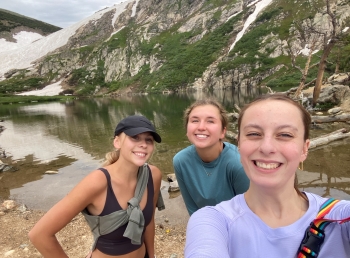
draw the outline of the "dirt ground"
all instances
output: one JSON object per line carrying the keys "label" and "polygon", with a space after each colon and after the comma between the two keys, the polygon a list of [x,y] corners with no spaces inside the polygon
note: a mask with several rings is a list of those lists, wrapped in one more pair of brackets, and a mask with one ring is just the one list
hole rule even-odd
{"label": "dirt ground", "polygon": [[[28,232],[34,225],[45,213],[37,210],[32,210],[20,211],[17,207],[11,210],[6,210],[0,211],[0,257],[18,257],[25,258],[42,257],[30,242],[27,236]],[[68,256],[72,258],[80,258],[85,257],[89,250],[92,242],[92,236],[83,216],[79,214],[61,231],[56,235]],[[182,258],[185,241],[185,225],[171,225],[166,222],[156,223],[156,237],[155,241],[157,258]]]}

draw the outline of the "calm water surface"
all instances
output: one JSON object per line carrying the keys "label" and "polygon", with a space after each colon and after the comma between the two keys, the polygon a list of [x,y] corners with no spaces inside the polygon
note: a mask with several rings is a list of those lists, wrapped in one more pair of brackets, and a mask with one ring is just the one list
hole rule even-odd
{"label": "calm water surface", "polygon": [[[242,90],[238,92],[224,91],[209,93],[198,93],[178,95],[161,95],[131,96],[114,99],[104,98],[76,100],[65,103],[58,102],[43,104],[38,103],[6,105],[0,106],[0,118],[5,121],[0,123],[6,128],[0,135],[0,149],[6,150],[7,158],[2,158],[2,162],[11,164],[18,170],[14,172],[9,171],[0,173],[0,199],[15,199],[26,204],[29,208],[48,209],[61,198],[88,173],[100,166],[106,152],[112,150],[112,140],[114,129],[119,120],[129,115],[136,114],[141,114],[149,118],[155,125],[162,138],[162,143],[157,145],[151,162],[160,168],[163,173],[163,179],[166,180],[166,174],[173,173],[172,158],[176,152],[189,145],[184,129],[182,117],[184,109],[194,101],[209,95],[214,97],[222,103],[228,111],[232,111],[234,104],[242,106],[261,93],[256,90],[252,91]],[[350,139],[345,139],[325,146],[309,152],[309,156],[304,165],[304,171],[298,172],[300,187],[305,190],[326,196],[330,195],[334,197],[350,200],[350,157],[349,153],[350,145]],[[312,137],[332,131],[338,128],[349,127],[349,123],[348,124],[324,125],[322,129],[312,130]],[[49,170],[59,171],[56,175],[43,174]],[[166,196],[168,183],[163,181],[163,191]],[[177,199],[176,195],[168,198]]]}

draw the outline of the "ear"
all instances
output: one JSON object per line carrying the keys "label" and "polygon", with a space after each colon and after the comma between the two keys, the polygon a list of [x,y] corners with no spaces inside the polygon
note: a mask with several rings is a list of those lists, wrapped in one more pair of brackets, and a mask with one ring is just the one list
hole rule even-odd
{"label": "ear", "polygon": [[227,130],[225,126],[222,131],[222,133],[220,139],[224,139],[226,135],[226,132]]}
{"label": "ear", "polygon": [[121,141],[121,137],[120,136],[116,136],[113,141],[113,144],[116,149],[120,149],[122,144]]}
{"label": "ear", "polygon": [[308,150],[310,145],[310,141],[311,140],[307,139],[304,144],[303,148],[303,152],[300,159],[300,162],[302,162],[306,160],[308,154]]}

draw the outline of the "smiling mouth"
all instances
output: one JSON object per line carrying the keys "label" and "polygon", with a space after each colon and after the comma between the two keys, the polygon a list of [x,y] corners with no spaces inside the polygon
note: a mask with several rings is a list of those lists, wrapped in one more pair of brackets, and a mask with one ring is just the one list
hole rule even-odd
{"label": "smiling mouth", "polygon": [[144,157],[147,155],[144,153],[134,152],[134,154],[140,157]]}
{"label": "smiling mouth", "polygon": [[197,137],[201,139],[204,139],[209,137],[206,135],[200,134],[196,134],[196,138]]}
{"label": "smiling mouth", "polygon": [[254,161],[254,163],[257,167],[265,169],[275,169],[283,164],[281,163],[265,163],[257,161]]}

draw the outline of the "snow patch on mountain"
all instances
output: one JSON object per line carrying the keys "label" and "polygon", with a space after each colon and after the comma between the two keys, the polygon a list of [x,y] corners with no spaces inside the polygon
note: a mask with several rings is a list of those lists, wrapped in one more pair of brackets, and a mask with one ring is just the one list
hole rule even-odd
{"label": "snow patch on mountain", "polygon": [[21,31],[13,36],[13,38],[17,41],[15,42],[9,42],[2,38],[0,38],[0,53],[8,51],[17,49],[27,45],[31,43],[44,37],[44,36],[34,32]]}
{"label": "snow patch on mountain", "polygon": [[55,96],[59,95],[60,92],[63,91],[63,90],[60,84],[61,84],[62,80],[47,86],[40,90],[38,90],[30,91],[18,94],[16,95],[24,95],[29,96],[27,95],[38,96]]}
{"label": "snow patch on mountain", "polygon": [[234,42],[230,47],[229,52],[233,49],[236,43],[241,39],[245,32],[251,24],[255,21],[258,14],[273,1],[271,0],[256,0],[256,1],[248,5],[249,6],[256,4],[256,6],[254,12],[250,15],[246,21],[242,30],[238,33]]}
{"label": "snow patch on mountain", "polygon": [[[6,72],[12,69],[24,69],[30,67],[32,62],[44,56],[50,52],[54,50],[67,44],[69,38],[74,35],[77,30],[82,26],[86,25],[91,21],[95,21],[101,18],[103,14],[110,11],[114,9],[116,13],[114,17],[118,16],[124,11],[126,6],[134,0],[129,0],[113,6],[99,11],[77,23],[56,32],[45,37],[43,37],[29,44],[24,44],[15,48],[3,40],[0,40],[0,49],[7,47],[6,51],[0,51],[0,58],[1,61],[0,66],[0,80]],[[18,37],[24,37],[21,33]]]}

